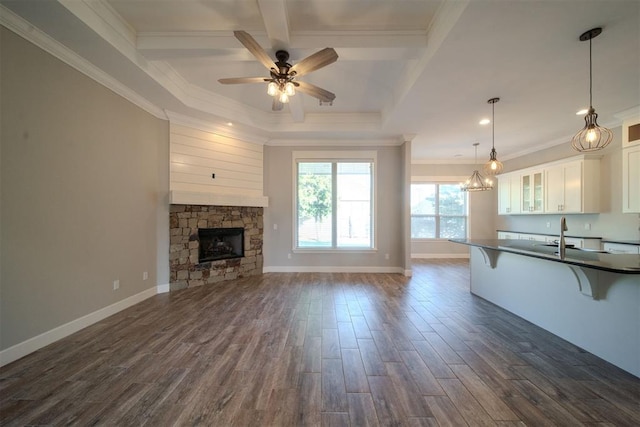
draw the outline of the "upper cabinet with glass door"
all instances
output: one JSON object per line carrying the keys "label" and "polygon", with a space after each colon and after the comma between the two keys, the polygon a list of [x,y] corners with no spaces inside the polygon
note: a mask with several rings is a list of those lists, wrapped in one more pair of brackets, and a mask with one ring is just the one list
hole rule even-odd
{"label": "upper cabinet with glass door", "polygon": [[525,214],[544,213],[544,175],[543,170],[535,170],[523,174],[521,178],[521,201],[522,205],[521,213]]}

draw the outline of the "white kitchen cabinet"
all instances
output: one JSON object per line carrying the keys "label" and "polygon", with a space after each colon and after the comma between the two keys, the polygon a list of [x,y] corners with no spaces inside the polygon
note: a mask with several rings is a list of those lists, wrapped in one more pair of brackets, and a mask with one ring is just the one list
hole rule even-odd
{"label": "white kitchen cabinet", "polygon": [[622,149],[622,198],[623,200],[622,213],[640,213],[640,145],[634,145]]}
{"label": "white kitchen cabinet", "polygon": [[548,240],[547,239],[545,235],[537,234],[530,234],[520,233],[519,235],[519,239],[522,240],[527,240],[534,241],[545,242]]}
{"label": "white kitchen cabinet", "polygon": [[499,204],[498,209],[498,214],[500,215],[520,213],[520,174],[510,174],[508,175],[503,175],[498,177]]}
{"label": "white kitchen cabinet", "polygon": [[600,158],[584,158],[565,162],[551,164],[544,169],[545,194],[544,213],[598,213],[600,209],[600,189],[599,185],[600,171]]}
{"label": "white kitchen cabinet", "polygon": [[498,239],[519,239],[519,235],[518,233],[503,231],[499,231],[498,234]]}
{"label": "white kitchen cabinet", "polygon": [[526,172],[522,175],[520,180],[521,184],[520,188],[521,192],[521,213],[544,213],[544,178],[543,169]]}
{"label": "white kitchen cabinet", "polygon": [[616,254],[640,254],[640,245],[626,244],[617,243],[609,242],[605,242],[603,245],[603,249],[608,252]]}

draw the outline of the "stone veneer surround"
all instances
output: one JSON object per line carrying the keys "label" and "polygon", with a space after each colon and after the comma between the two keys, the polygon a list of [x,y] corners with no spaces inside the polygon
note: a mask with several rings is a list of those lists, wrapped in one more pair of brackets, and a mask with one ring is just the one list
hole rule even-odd
{"label": "stone veneer surround", "polygon": [[[243,207],[188,205],[171,205],[170,212],[170,291],[220,282],[262,273],[263,263],[262,247],[263,243],[263,207]],[[198,237],[198,228],[228,228],[231,227],[244,227],[244,258],[239,258],[198,263],[199,242]]]}

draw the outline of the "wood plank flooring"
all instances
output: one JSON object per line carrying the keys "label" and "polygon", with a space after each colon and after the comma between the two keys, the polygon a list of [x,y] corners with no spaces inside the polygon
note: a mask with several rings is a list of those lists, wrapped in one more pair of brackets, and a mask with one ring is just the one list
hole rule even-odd
{"label": "wood plank flooring", "polygon": [[215,285],[158,295],[0,369],[0,425],[86,425],[321,426],[468,426],[563,425],[640,426],[640,380],[547,332],[469,293],[469,272],[467,260],[415,260],[413,278],[389,274],[269,274]]}

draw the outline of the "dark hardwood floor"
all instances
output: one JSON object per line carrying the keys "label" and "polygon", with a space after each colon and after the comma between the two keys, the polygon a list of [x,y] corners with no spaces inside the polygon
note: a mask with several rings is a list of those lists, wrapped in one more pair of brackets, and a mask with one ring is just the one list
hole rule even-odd
{"label": "dark hardwood floor", "polygon": [[527,322],[469,293],[469,273],[467,260],[417,260],[412,278],[389,274],[270,274],[221,284],[158,295],[0,369],[0,425],[72,425],[339,426],[364,426],[565,425],[640,426],[640,380]]}

